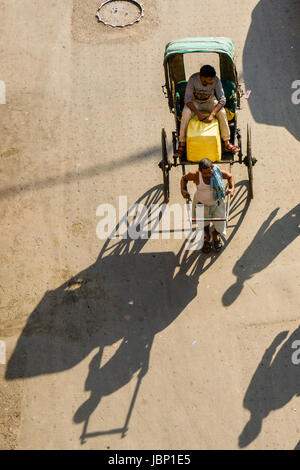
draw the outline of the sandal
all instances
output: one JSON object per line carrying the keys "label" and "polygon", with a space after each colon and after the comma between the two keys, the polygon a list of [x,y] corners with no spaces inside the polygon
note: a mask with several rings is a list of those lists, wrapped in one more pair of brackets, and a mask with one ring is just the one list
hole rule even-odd
{"label": "sandal", "polygon": [[202,252],[206,254],[210,252],[212,247],[212,246],[211,242],[210,242],[206,240],[205,240],[202,248]]}
{"label": "sandal", "polygon": [[222,243],[220,239],[216,240],[214,240],[214,247],[217,253],[218,252],[220,251],[222,247]]}
{"label": "sandal", "polygon": [[175,156],[181,158],[182,158],[183,155],[185,150],[185,146],[186,146],[185,142],[179,142],[179,144],[178,148],[175,153]]}
{"label": "sandal", "polygon": [[228,142],[225,146],[226,150],[227,150],[232,153],[235,153],[241,149],[239,147],[234,145],[229,142],[229,144]]}

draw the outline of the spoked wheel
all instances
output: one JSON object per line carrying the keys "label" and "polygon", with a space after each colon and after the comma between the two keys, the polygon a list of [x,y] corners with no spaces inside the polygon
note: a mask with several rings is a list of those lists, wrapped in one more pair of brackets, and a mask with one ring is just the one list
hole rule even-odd
{"label": "spoked wheel", "polygon": [[169,188],[169,172],[171,167],[168,158],[167,141],[165,129],[163,127],[161,136],[162,142],[162,159],[160,163],[159,162],[159,167],[161,168],[163,173],[164,199],[165,203],[169,202],[170,189]]}
{"label": "spoked wheel", "polygon": [[243,161],[247,167],[248,169],[249,189],[249,198],[252,199],[254,195],[253,190],[253,167],[256,163],[256,159],[252,157],[251,135],[251,130],[249,125],[247,125],[247,155],[244,159]]}

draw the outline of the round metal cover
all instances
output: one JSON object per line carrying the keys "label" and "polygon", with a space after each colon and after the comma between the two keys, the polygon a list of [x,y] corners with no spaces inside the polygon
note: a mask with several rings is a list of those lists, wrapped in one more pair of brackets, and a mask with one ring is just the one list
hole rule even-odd
{"label": "round metal cover", "polygon": [[132,25],[140,20],[143,16],[143,8],[141,4],[135,0],[107,0],[100,5],[97,12],[96,16],[99,22],[114,27],[124,27]]}

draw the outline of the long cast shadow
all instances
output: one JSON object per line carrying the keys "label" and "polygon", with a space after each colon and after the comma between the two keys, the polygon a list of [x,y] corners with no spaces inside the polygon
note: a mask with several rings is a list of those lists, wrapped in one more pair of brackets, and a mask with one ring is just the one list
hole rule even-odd
{"label": "long cast shadow", "polygon": [[[155,335],[175,320],[196,295],[200,275],[213,264],[217,258],[214,254],[207,256],[198,251],[187,251],[185,240],[176,256],[173,252],[145,253],[141,252],[148,239],[107,239],[96,262],[53,291],[47,292],[30,316],[7,366],[6,373],[6,380],[30,377],[58,372],[74,367],[95,349],[97,350],[90,364],[85,389],[90,391],[90,398],[81,405],[74,415],[74,423],[83,423],[82,444],[89,437],[105,434],[120,433],[125,436],[142,379],[148,370],[150,353]],[[90,417],[101,401],[103,397],[111,394],[126,385],[133,377],[138,372],[136,387],[128,411],[124,425],[116,429],[106,430],[93,433],[88,433],[88,425]],[[148,210],[146,214],[140,214],[135,221],[136,227],[144,225],[145,219],[151,219],[151,206],[162,202],[163,195],[161,185],[153,188],[142,196],[136,203],[143,203]],[[113,345],[121,340],[120,345],[110,360],[102,364],[104,347]],[[237,191],[237,198],[247,198],[246,184],[242,183]],[[244,217],[244,213],[238,216],[233,234],[237,229]],[[127,221],[128,212],[123,218]]]}
{"label": "long cast shadow", "polygon": [[300,105],[293,104],[291,97],[295,90],[291,87],[293,82],[300,79],[300,63],[299,59],[300,47],[299,22],[300,16],[300,4],[298,0],[260,0],[252,13],[252,19],[246,40],[243,53],[243,70],[246,89],[251,89],[252,93],[249,100],[249,104],[253,117],[257,122],[274,126],[280,126],[286,128],[296,139],[300,140]]}
{"label": "long cast shadow", "polygon": [[298,327],[281,347],[276,354],[276,350],[288,335],[288,331],[283,331],[276,336],[272,343],[266,350],[255,372],[244,397],[244,407],[249,410],[251,415],[249,420],[239,437],[239,445],[242,449],[247,446],[256,439],[262,428],[263,420],[268,416],[270,412],[281,408],[287,404],[293,397],[300,395],[300,366],[294,363],[292,356],[296,351],[294,341],[300,341],[300,327]]}
{"label": "long cast shadow", "polygon": [[233,272],[237,278],[235,283],[229,287],[222,297],[223,304],[227,306],[231,305],[237,298],[243,289],[245,281],[251,278],[257,273],[266,268],[289,244],[293,242],[300,232],[299,228],[300,218],[300,203],[281,218],[272,224],[271,223],[278,211],[278,208],[273,211],[259,229],[252,242],[241,257],[236,263],[233,269]]}

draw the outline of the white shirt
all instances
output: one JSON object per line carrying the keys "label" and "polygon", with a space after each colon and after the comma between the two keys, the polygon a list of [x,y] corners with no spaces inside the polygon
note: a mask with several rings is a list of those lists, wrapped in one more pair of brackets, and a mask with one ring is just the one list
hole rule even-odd
{"label": "white shirt", "polygon": [[216,200],[214,198],[214,190],[215,189],[211,188],[210,184],[205,184],[203,180],[201,171],[199,171],[199,184],[197,185],[196,196],[196,201],[202,203],[206,206],[211,206],[215,204],[216,204]]}

